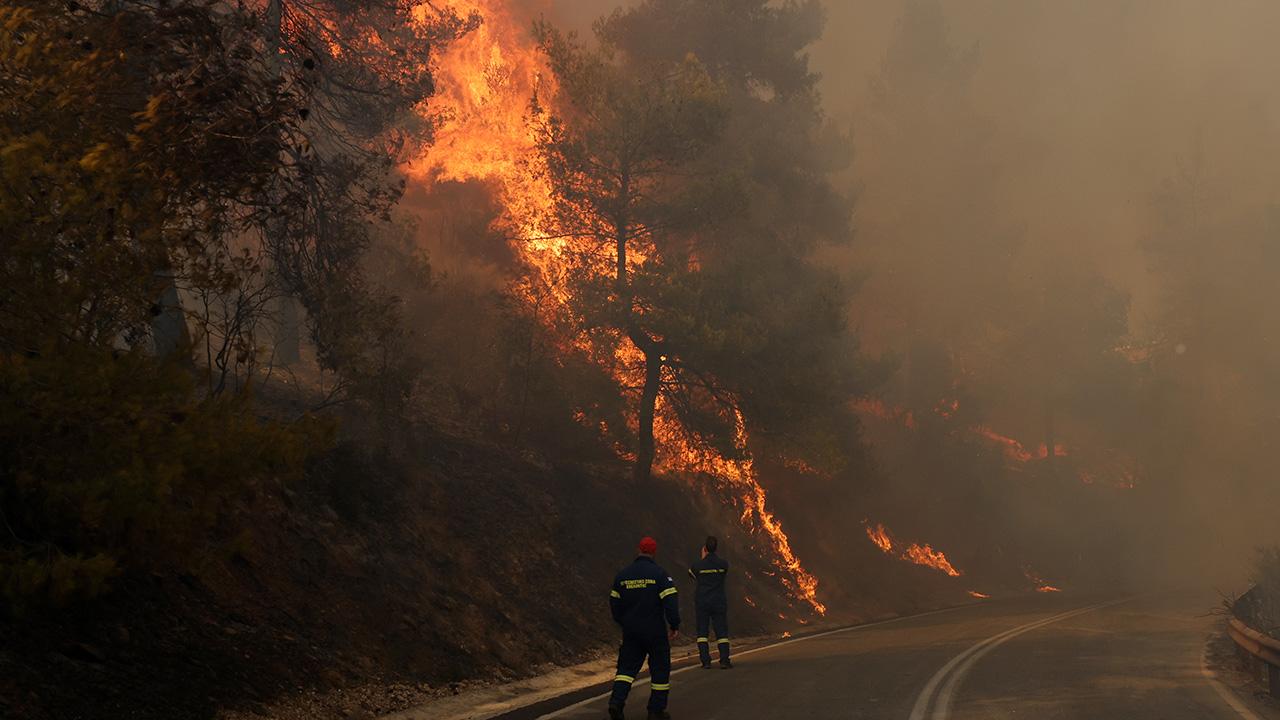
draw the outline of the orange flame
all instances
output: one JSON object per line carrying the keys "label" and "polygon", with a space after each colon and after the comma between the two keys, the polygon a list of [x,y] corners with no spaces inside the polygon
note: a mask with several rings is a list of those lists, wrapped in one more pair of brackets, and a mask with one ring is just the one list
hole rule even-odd
{"label": "orange flame", "polygon": [[[923,545],[912,543],[897,553],[900,558],[915,564],[933,568],[951,577],[959,577],[962,573],[954,568],[943,552],[934,549],[928,544]],[[883,524],[877,524],[873,527],[869,525],[864,528],[870,541],[887,554],[895,554],[895,548],[900,547],[900,543],[895,542],[892,535]]]}
{"label": "orange flame", "polygon": [[958,577],[961,573],[953,567],[944,554],[931,548],[928,544],[923,545],[911,544],[903,554],[904,558],[916,564],[933,568],[953,577]]}
{"label": "orange flame", "polygon": [[1035,587],[1036,592],[1045,593],[1053,593],[1062,592],[1061,589],[1048,583],[1037,573],[1029,567],[1023,567],[1023,574]]}
{"label": "orange flame", "polygon": [[[420,110],[435,126],[434,143],[406,165],[409,177],[428,186],[443,181],[480,182],[492,188],[504,211],[497,228],[514,239],[514,248],[531,271],[514,290],[531,302],[548,297],[558,301],[560,312],[568,312],[563,286],[569,240],[551,238],[544,221],[553,206],[553,194],[538,157],[533,104],[555,99],[555,80],[525,27],[501,0],[451,0],[446,4],[460,16],[478,15],[482,22],[475,30],[450,43],[432,62],[438,94]],[[742,459],[732,460],[692,443],[672,411],[660,400],[656,409],[655,440],[659,443],[657,468],[709,474],[734,491],[743,504],[742,523],[767,541],[786,588],[822,615],[826,608],[816,597],[817,579],[805,570],[791,548],[789,539],[768,506],[747,446],[741,414],[737,413],[737,441]],[[620,387],[638,386],[639,350],[628,342],[621,342],[612,364]],[[570,350],[586,352],[589,348],[569,342]]]}
{"label": "orange flame", "polygon": [[870,540],[880,548],[884,553],[892,553],[893,549],[893,544],[886,529],[882,524],[878,524],[874,529],[870,526],[866,527],[866,532]]}
{"label": "orange flame", "polygon": [[799,598],[805,601],[819,614],[825,614],[826,608],[817,598],[817,579],[806,571],[793,551],[789,540],[780,523],[767,507],[767,495],[757,478],[754,463],[747,447],[747,440],[742,413],[735,410],[736,442],[742,459],[730,460],[703,446],[693,444],[664,403],[660,401],[655,420],[655,436],[663,441],[658,458],[659,466],[669,470],[703,473],[714,477],[723,484],[737,491],[743,503],[742,522],[748,527],[762,534],[772,547],[774,565],[784,573],[783,582]]}

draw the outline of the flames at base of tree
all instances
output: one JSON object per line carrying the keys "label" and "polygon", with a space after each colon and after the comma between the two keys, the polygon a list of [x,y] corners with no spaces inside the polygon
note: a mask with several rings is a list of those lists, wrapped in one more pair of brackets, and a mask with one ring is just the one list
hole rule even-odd
{"label": "flames at base of tree", "polygon": [[[553,205],[552,194],[536,152],[536,136],[530,116],[534,105],[554,100],[555,82],[531,36],[502,0],[453,0],[447,5],[461,17],[478,16],[481,20],[473,31],[449,44],[434,60],[433,73],[439,93],[422,111],[436,126],[434,143],[406,166],[410,176],[428,186],[439,181],[478,181],[491,187],[503,210],[497,224],[530,272],[512,283],[511,292],[549,315],[570,315],[564,285],[571,240],[547,231],[542,220]],[[741,414],[737,412],[739,460],[730,460],[696,444],[659,397],[655,418],[656,468],[672,472],[706,474],[732,493],[742,507],[741,522],[768,546],[781,579],[791,593],[821,615],[826,609],[816,596],[817,580],[803,568],[778,520],[768,508],[766,492],[760,484],[747,445]],[[613,365],[619,387],[635,387],[641,384],[634,376],[639,350],[622,339]],[[562,351],[591,354],[583,339],[561,338]],[[633,251],[627,262],[638,262],[642,255]]]}
{"label": "flames at base of tree", "polygon": [[913,543],[903,547],[893,539],[892,535],[883,524],[878,523],[874,527],[868,524],[865,529],[869,540],[887,554],[896,554],[899,558],[918,565],[932,568],[952,577],[958,577],[963,574],[953,566],[943,552],[934,549],[928,544],[921,545]]}
{"label": "flames at base of tree", "polygon": [[766,505],[766,492],[758,480],[753,460],[747,448],[747,440],[742,414],[736,411],[737,444],[743,459],[735,460],[728,459],[704,447],[690,443],[685,432],[661,405],[655,423],[655,437],[663,441],[658,460],[664,469],[702,473],[710,476],[732,491],[742,503],[741,522],[771,544],[774,565],[783,573],[782,581],[795,596],[805,601],[819,614],[825,614],[826,608],[817,598],[817,579],[806,571],[792,550],[789,539],[779,522]]}

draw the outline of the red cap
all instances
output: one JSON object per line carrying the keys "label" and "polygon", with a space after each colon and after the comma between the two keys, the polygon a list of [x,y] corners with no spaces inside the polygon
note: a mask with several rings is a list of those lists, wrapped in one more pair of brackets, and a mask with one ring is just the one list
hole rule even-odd
{"label": "red cap", "polygon": [[657,551],[657,544],[656,540],[649,536],[645,536],[639,541],[638,550],[640,554],[655,555]]}

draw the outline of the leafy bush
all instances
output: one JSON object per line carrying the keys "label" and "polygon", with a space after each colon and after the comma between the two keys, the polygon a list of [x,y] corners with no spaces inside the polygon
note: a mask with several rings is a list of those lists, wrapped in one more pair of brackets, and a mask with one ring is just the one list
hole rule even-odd
{"label": "leafy bush", "polygon": [[102,592],[110,578],[125,569],[188,563],[235,497],[265,480],[298,474],[309,446],[320,444],[322,428],[313,421],[292,425],[261,421],[251,410],[247,395],[200,398],[189,369],[136,352],[118,353],[72,345],[58,354],[33,356],[0,353],[0,513],[0,591],[13,607],[47,603],[58,605]]}
{"label": "leafy bush", "polygon": [[310,423],[287,425],[259,420],[245,392],[217,395],[199,390],[181,337],[164,344],[155,326],[174,285],[234,297],[241,266],[235,240],[286,208],[266,202],[296,125],[296,98],[283,89],[260,58],[252,16],[208,0],[176,4],[114,3],[101,13],[87,4],[16,0],[0,8],[0,177],[0,344],[0,598],[15,612],[97,595],[120,573],[173,563],[188,567],[235,496],[265,480],[295,474],[318,429]]}
{"label": "leafy bush", "polygon": [[1253,608],[1255,615],[1253,619],[1258,625],[1260,629],[1280,638],[1280,545],[1260,548],[1254,564],[1252,581],[1255,585]]}

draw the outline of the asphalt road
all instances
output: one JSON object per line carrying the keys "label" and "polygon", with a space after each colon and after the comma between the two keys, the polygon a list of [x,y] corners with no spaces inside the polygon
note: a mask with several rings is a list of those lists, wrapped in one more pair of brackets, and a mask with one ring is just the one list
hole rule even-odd
{"label": "asphalt road", "polygon": [[[670,711],[675,719],[738,720],[764,718],[935,720],[1002,720],[1007,718],[1117,720],[1269,720],[1277,714],[1207,677],[1200,659],[1214,619],[1206,614],[1216,605],[1213,597],[1078,598],[1066,593],[980,604],[800,639],[739,655],[732,671],[687,669],[673,675]],[[555,709],[543,708],[541,717],[574,720],[605,718],[606,700],[600,696]],[[628,718],[646,718],[647,683],[638,680],[627,706]]]}

